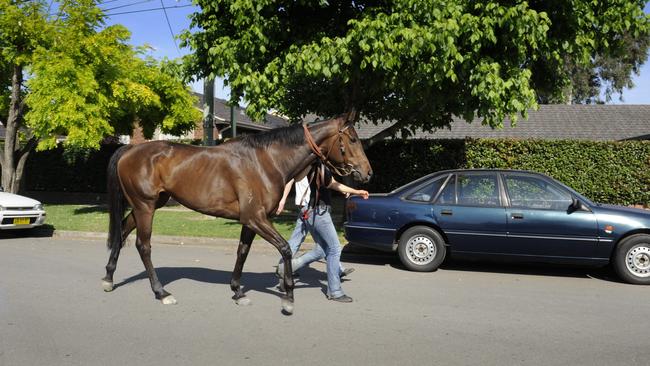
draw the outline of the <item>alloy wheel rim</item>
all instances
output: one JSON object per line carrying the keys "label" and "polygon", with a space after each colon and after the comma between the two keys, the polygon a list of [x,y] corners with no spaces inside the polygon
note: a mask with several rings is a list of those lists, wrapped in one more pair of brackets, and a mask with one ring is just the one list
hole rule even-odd
{"label": "alloy wheel rim", "polygon": [[632,274],[637,277],[650,277],[650,244],[643,243],[632,248],[627,252],[626,259],[626,264],[628,271]]}
{"label": "alloy wheel rim", "polygon": [[409,260],[414,263],[420,265],[424,265],[429,263],[433,261],[436,255],[436,248],[432,240],[425,236],[415,236],[408,240],[406,248]]}

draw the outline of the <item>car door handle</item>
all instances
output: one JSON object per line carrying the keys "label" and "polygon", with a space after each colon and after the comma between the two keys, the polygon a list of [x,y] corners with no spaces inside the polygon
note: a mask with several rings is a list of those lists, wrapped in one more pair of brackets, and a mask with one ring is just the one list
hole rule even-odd
{"label": "car door handle", "polygon": [[512,219],[523,219],[524,217],[525,216],[521,213],[514,213],[511,215]]}
{"label": "car door handle", "polygon": [[453,215],[453,214],[452,210],[442,210],[441,213],[443,215],[451,215],[449,216]]}

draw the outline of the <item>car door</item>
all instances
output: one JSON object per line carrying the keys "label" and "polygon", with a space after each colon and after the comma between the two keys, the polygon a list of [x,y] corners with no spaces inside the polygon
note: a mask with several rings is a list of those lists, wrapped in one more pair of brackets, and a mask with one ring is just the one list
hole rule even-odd
{"label": "car door", "polygon": [[595,215],[589,210],[570,210],[573,194],[565,188],[548,178],[535,175],[518,172],[514,173],[503,173],[503,179],[506,190],[508,202],[507,211],[509,254],[573,258],[586,258],[595,256],[597,241],[597,223]]}
{"label": "car door", "polygon": [[479,171],[475,172],[460,172],[451,177],[439,195],[434,206],[434,216],[448,239],[453,253],[488,253],[499,252],[501,247],[506,245],[506,219],[505,208],[502,202],[501,188],[496,172],[486,171]]}

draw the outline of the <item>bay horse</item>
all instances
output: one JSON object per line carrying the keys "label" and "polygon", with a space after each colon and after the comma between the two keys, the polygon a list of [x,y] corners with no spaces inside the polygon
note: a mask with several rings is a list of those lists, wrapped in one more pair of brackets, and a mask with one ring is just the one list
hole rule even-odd
{"label": "bay horse", "polygon": [[[367,182],[373,173],[352,122],[348,121],[348,114],[333,119],[301,125],[295,125],[234,139],[218,146],[202,147],[163,141],[157,141],[124,146],[117,150],[111,158],[107,169],[108,206],[110,219],[107,246],[111,249],[102,288],[108,292],[113,290],[113,277],[121,249],[127,236],[136,228],[136,247],[143,262],[156,298],[164,304],[175,304],[176,300],[160,283],[151,260],[151,239],[154,211],[166,204],[171,197],[184,206],[207,215],[237,220],[242,224],[236,262],[230,284],[237,304],[242,305],[250,303],[240,285],[242,270],[252,242],[256,234],[275,246],[283,258],[285,295],[282,299],[283,313],[293,313],[293,283],[291,263],[291,251],[287,242],[274,227],[269,219],[278,206],[285,185],[290,179],[304,175],[315,160],[319,158],[339,175],[352,175],[356,181]],[[132,210],[125,216],[128,205]]]}

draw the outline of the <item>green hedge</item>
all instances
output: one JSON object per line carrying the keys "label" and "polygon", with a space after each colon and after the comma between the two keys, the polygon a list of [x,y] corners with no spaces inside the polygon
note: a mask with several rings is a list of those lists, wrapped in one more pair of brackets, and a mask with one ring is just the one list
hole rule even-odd
{"label": "green hedge", "polygon": [[100,150],[64,150],[61,146],[56,149],[31,153],[26,163],[23,189],[30,191],[67,192],[84,193],[106,193],[106,169],[111,156],[122,145],[116,144],[106,144],[101,146]]}
{"label": "green hedge", "polygon": [[[501,168],[531,170],[547,174],[563,182],[597,202],[627,205],[650,203],[650,142],[635,141],[617,142],[557,141],[489,139],[469,140],[390,140],[377,143],[365,150],[374,170],[373,180],[364,187],[372,192],[386,192],[422,176],[439,170],[461,168]],[[27,163],[24,189],[32,191],[105,193],[107,163],[111,155],[121,145],[105,145],[98,151],[65,151],[61,148],[55,150],[32,153]]]}
{"label": "green hedge", "polygon": [[386,192],[425,174],[445,169],[464,168],[497,168],[531,170],[546,174],[559,180],[591,199],[598,202],[626,205],[650,203],[650,142],[639,141],[612,142],[523,140],[493,139],[466,140],[412,140],[406,141],[392,140],[376,143],[366,151],[373,168],[374,176],[367,188],[373,192]]}

